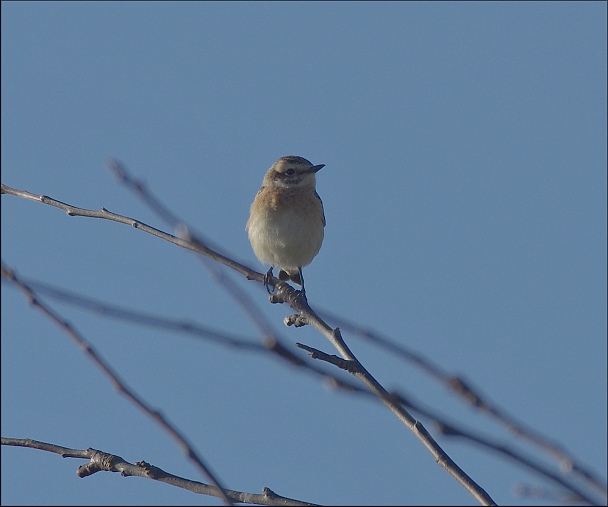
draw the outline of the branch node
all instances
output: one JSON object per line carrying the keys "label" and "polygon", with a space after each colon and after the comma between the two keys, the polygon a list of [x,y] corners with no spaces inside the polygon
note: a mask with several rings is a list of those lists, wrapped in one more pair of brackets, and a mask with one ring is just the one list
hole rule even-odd
{"label": "branch node", "polygon": [[356,361],[341,358],[335,355],[331,355],[309,346],[299,343],[295,343],[296,346],[307,351],[312,359],[318,359],[327,362],[347,371],[352,374],[358,373],[361,371],[359,365]]}
{"label": "branch node", "polygon": [[79,467],[76,472],[79,477],[82,478],[89,476],[100,471],[107,471],[116,472],[115,464],[118,462],[123,461],[120,457],[109,454],[90,448],[86,450],[91,454],[90,462]]}
{"label": "branch node", "polygon": [[139,461],[134,464],[138,467],[145,473],[146,477],[157,480],[167,474],[161,473],[160,469],[144,461]]}
{"label": "branch node", "polygon": [[287,326],[302,327],[309,324],[309,320],[305,315],[301,314],[293,314],[284,318],[284,324]]}
{"label": "branch node", "polygon": [[263,487],[263,489],[262,490],[265,497],[273,499],[278,498],[278,496],[274,491],[267,487]]}
{"label": "branch node", "polygon": [[285,302],[283,298],[279,296],[280,295],[276,293],[272,293],[269,297],[269,302],[273,304],[285,303],[283,302]]}

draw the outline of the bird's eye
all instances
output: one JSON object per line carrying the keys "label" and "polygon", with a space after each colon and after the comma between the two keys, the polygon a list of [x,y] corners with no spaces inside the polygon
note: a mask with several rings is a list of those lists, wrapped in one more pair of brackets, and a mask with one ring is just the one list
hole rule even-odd
{"label": "bird's eye", "polygon": [[295,174],[295,170],[293,169],[289,169],[284,173],[290,176]]}

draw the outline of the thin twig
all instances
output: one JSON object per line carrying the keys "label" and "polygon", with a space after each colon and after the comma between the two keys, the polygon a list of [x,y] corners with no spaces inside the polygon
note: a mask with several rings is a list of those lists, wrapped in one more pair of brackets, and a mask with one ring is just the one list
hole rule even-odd
{"label": "thin twig", "polygon": [[601,505],[601,501],[596,500],[583,491],[573,482],[562,477],[543,464],[525,455],[512,447],[482,435],[477,431],[468,430],[462,425],[451,422],[444,416],[418,402],[414,401],[411,396],[407,396],[398,391],[393,391],[391,394],[405,406],[433,422],[435,427],[446,437],[459,438],[467,440],[517,463],[522,466],[559,485],[569,492],[580,501],[593,505]]}
{"label": "thin twig", "polygon": [[[43,203],[63,210],[70,216],[78,217],[78,216],[103,219],[125,224],[186,249],[196,251],[242,274],[249,279],[264,283],[264,275],[251,269],[244,265],[205,246],[201,243],[196,245],[183,239],[164,232],[135,219],[113,213],[104,208],[93,210],[75,207],[44,195],[38,195],[22,190],[17,190],[2,183],[0,193],[19,197]],[[280,281],[275,278],[269,279],[269,286]]]}
{"label": "thin twig", "polygon": [[315,314],[306,301],[299,299],[291,303],[293,309],[304,314],[311,325],[321,332],[336,348],[343,358],[353,363],[352,374],[356,377],[378,397],[382,402],[422,443],[433,456],[438,464],[448,472],[458,482],[482,505],[495,505],[495,503],[485,490],[469,477],[444,451],[421,423],[412,416],[394,396],[387,392],[384,388],[362,365],[343,340],[339,328],[332,329],[319,317]]}
{"label": "thin twig", "polygon": [[183,435],[157,410],[148,405],[130,388],[98,353],[88,341],[76,331],[74,327],[38,299],[33,290],[19,279],[16,274],[2,263],[1,268],[2,277],[19,287],[32,305],[37,308],[69,335],[73,340],[109,379],[118,391],[123,394],[132,402],[154,420],[176,440],[187,456],[212,483],[217,488],[226,504],[232,505],[232,501],[226,494],[224,489],[210,468]]}
{"label": "thin twig", "polygon": [[516,435],[536,445],[547,452],[557,460],[562,472],[577,474],[605,495],[608,491],[605,482],[558,444],[550,440],[539,432],[525,425],[510,415],[487,397],[481,394],[479,390],[461,376],[451,374],[421,354],[412,350],[372,329],[357,324],[324,309],[320,314],[330,318],[343,328],[360,337],[386,350],[399,357],[412,363],[442,383],[450,390],[478,410],[489,415]]}
{"label": "thin twig", "polygon": [[[248,339],[209,327],[187,321],[163,317],[118,306],[43,282],[19,275],[20,280],[39,293],[53,299],[96,313],[157,329],[163,329],[184,334],[211,341],[220,345],[247,351],[271,355],[294,366],[302,367],[306,371],[325,380],[331,386],[342,389],[349,393],[356,393],[366,396],[372,395],[368,391],[348,381],[338,377],[332,373],[309,362],[305,362],[299,357],[290,352],[268,323],[266,339],[259,343],[252,338]],[[225,275],[221,274],[218,283],[222,284]],[[254,307],[253,302],[249,301]]]}
{"label": "thin twig", "polygon": [[241,349],[249,351],[267,353],[266,349],[252,337],[248,338],[186,320],[166,317],[161,317],[157,314],[153,314],[139,311],[112,304],[37,280],[27,277],[20,276],[20,279],[40,294],[65,303],[88,310],[91,312],[122,320],[155,328],[182,333],[233,348]]}
{"label": "thin twig", "polygon": [[[58,454],[63,457],[89,459],[89,463],[80,467],[77,472],[78,477],[86,477],[100,471],[117,472],[126,477],[130,476],[146,478],[184,489],[193,493],[222,498],[222,493],[214,486],[184,478],[166,472],[160,468],[143,461],[133,464],[128,462],[119,456],[90,448],[82,450],[63,447],[30,439],[2,438],[1,445],[32,448]],[[275,506],[313,506],[317,504],[300,501],[281,496],[265,488],[263,494],[248,493],[231,490],[223,490],[233,503],[240,503]]]}

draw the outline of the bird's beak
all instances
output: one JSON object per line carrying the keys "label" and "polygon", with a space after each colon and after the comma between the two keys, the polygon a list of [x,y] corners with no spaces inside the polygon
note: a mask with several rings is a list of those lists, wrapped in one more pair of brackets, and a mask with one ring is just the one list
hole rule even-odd
{"label": "bird's beak", "polygon": [[316,165],[311,167],[309,170],[309,172],[314,173],[318,172],[318,171],[324,167],[325,167],[325,164],[319,164],[321,165]]}

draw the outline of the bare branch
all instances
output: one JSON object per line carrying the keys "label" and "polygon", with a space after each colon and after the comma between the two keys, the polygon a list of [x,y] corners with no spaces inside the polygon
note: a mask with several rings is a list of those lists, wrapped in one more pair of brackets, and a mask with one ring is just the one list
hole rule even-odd
{"label": "bare branch", "polygon": [[89,463],[79,467],[76,473],[79,477],[84,478],[101,471],[118,472],[125,477],[132,476],[150,479],[187,490],[194,493],[221,498],[227,496],[232,503],[240,503],[275,506],[312,506],[316,504],[296,500],[278,495],[268,488],[263,488],[263,494],[256,494],[230,490],[221,491],[215,486],[183,478],[166,472],[160,468],[140,460],[134,464],[128,462],[119,456],[90,448],[84,450],[72,449],[29,439],[1,438],[2,445],[32,448],[58,454],[63,457],[90,459]]}
{"label": "bare branch", "polygon": [[[342,338],[338,328],[333,330],[313,312],[304,296],[289,285],[275,279],[270,282],[277,289],[270,297],[270,303],[287,303],[303,317],[292,321],[301,325],[310,324],[323,334],[338,351],[345,360],[350,361],[356,371],[352,373],[404,423],[435,457],[437,463],[447,470],[481,505],[495,505],[491,497],[462,470],[441,448],[419,421],[415,420],[400,404],[395,402],[391,396],[363,366],[350,350]],[[207,248],[200,239],[196,238],[183,223],[172,213],[167,211],[166,207],[141,184],[131,177],[123,166],[114,160],[110,167],[115,171],[119,166],[121,181],[125,182],[131,190],[135,191],[139,197],[163,218],[175,226],[177,222],[185,229],[187,239],[198,247],[197,251],[204,252]],[[269,325],[259,317],[260,313],[255,311],[242,292],[237,294],[236,289],[223,278],[222,286],[228,290],[261,330],[266,338],[274,336]],[[207,261],[206,264],[218,278],[219,270],[212,268]]]}
{"label": "bare branch", "polygon": [[574,473],[580,476],[605,495],[608,491],[605,482],[557,443],[550,440],[539,432],[526,426],[490,400],[461,376],[451,374],[424,356],[384,336],[379,332],[355,323],[328,311],[324,310],[319,312],[335,321],[345,329],[366,340],[417,366],[443,384],[454,393],[474,407],[492,417],[516,435],[536,445],[551,455],[558,461],[563,473]]}
{"label": "bare branch", "polygon": [[[299,313],[285,318],[286,325],[311,325],[320,331],[341,354],[341,358],[301,344],[296,345],[308,351],[314,359],[321,359],[349,372],[359,378],[423,443],[447,470],[482,503],[493,503],[489,496],[456,466],[431,437],[423,426],[407,412],[406,407],[434,420],[445,434],[461,436],[518,461],[524,465],[570,489],[578,498],[593,503],[585,494],[550,471],[500,444],[495,443],[449,424],[402,397],[389,394],[357,360],[343,340],[339,328],[331,329],[310,307],[306,299],[288,284],[273,279],[270,285],[274,284],[276,291],[270,297],[271,303],[286,303]],[[605,493],[606,489],[594,475],[575,462],[557,445],[519,423],[485,399],[461,377],[449,374],[422,355],[412,351],[368,329],[351,323],[332,314],[331,318],[356,334],[412,362],[437,379],[478,409],[491,415],[515,433],[537,444],[558,458],[564,471],[575,471]],[[36,196],[23,191],[15,191],[3,185],[2,192],[35,200],[64,209],[70,216],[86,216],[109,219],[134,226],[144,231],[217,261],[242,273],[248,278],[264,282],[262,275],[210,249],[198,236],[194,236],[185,225],[145,188],[143,184],[131,178],[121,166],[119,177],[165,220],[180,229],[180,238],[172,236],[135,220],[108,212],[104,209],[98,212],[77,208],[44,196]],[[280,342],[276,333],[251,300],[213,263],[203,258],[218,283],[230,293],[256,325],[263,336],[263,344],[241,344],[242,340],[226,339],[216,332],[215,337],[228,344],[273,352],[297,366],[304,366],[330,378],[334,385],[351,390],[365,392],[325,372],[317,371],[287,350]],[[190,327],[173,322],[173,326],[185,331]],[[120,317],[120,311],[114,309],[110,311]]]}
{"label": "bare branch", "polygon": [[340,368],[354,374],[357,370],[357,364],[350,360],[346,360],[339,357],[335,355],[330,355],[312,347],[299,343],[294,344],[300,348],[304,349],[310,353],[311,358],[323,360]]}
{"label": "bare branch", "polygon": [[[473,406],[493,417],[504,425],[514,433],[534,443],[557,458],[563,471],[578,473],[604,494],[608,491],[603,481],[557,444],[515,419],[479,393],[479,391],[461,377],[450,374],[424,356],[390,340],[379,333],[368,328],[358,325],[323,309],[322,314],[329,316],[343,327],[359,336],[388,350],[394,354],[411,362],[441,382]],[[12,189],[3,184],[1,192],[40,202],[63,209],[68,215],[107,219],[130,225],[177,245],[206,255],[244,274],[247,278],[256,280],[262,283],[264,276],[231,259],[211,250],[201,241],[194,237],[184,227],[186,238],[178,238],[133,219],[112,213],[103,208],[97,211],[78,208],[43,195],[36,195],[25,191]],[[137,192],[153,209],[174,226],[179,226],[179,219],[150,194],[143,183],[133,179],[120,164],[113,160],[109,165],[115,174]],[[292,307],[299,302],[300,294],[288,285],[275,279],[278,292],[272,295],[270,299],[273,303],[287,302]],[[297,327],[311,323],[306,310],[300,309],[299,313],[285,318],[285,323]],[[259,349],[259,345],[228,338],[223,334],[222,340],[235,346]],[[258,320],[258,327],[266,328],[264,332],[266,336],[273,336],[267,325]],[[250,303],[247,313],[255,319],[259,319],[259,312],[251,310]],[[172,324],[185,330],[191,327],[186,323],[175,322]],[[339,351],[342,344],[332,342],[331,335],[326,335]],[[204,332],[209,338],[215,334],[208,330]],[[119,310],[107,310],[119,316]],[[304,301],[302,306],[309,306]],[[335,385],[342,385],[339,380]]]}
{"label": "bare branch", "polygon": [[395,414],[402,423],[406,425],[431,453],[435,458],[436,462],[447,471],[482,505],[496,505],[491,497],[460,468],[442,449],[419,421],[415,420],[403,406],[400,402],[396,401],[362,365],[343,340],[339,328],[331,329],[310,307],[306,299],[300,293],[287,284],[282,282],[276,285],[277,291],[270,296],[270,301],[274,303],[285,302],[305,318],[306,322],[321,332],[339,352],[345,362],[336,361],[329,355],[313,349],[317,356],[348,371],[356,377],[386,406]]}
{"label": "bare branch", "polygon": [[566,480],[539,463],[508,446],[455,426],[443,424],[438,424],[439,429],[444,435],[457,438],[462,438],[506,457],[542,476],[558,484],[571,493],[572,498],[577,502],[584,502],[590,505],[602,505],[601,502],[593,499],[572,482]]}
{"label": "bare branch", "polygon": [[[273,277],[268,280],[262,275],[210,249],[190,233],[188,227],[182,226],[186,233],[187,241],[183,244],[176,242],[177,238],[167,235],[169,241],[202,254],[227,266],[243,274],[248,278],[273,286],[278,290],[269,297],[272,303],[286,302],[311,325],[330,341],[344,359],[352,361],[358,371],[354,374],[402,423],[408,427],[434,457],[436,462],[449,473],[482,505],[496,505],[491,497],[477,484],[446,454],[419,421],[415,420],[401,404],[397,402],[363,366],[350,350],[342,338],[339,329],[331,329],[310,307],[299,291]],[[143,185],[130,183],[130,187],[136,190],[139,196],[146,195],[144,200],[155,211],[161,210],[160,214],[162,218],[174,221],[174,215],[162,212],[164,206],[152,204],[158,200],[148,192]],[[56,206],[65,209],[80,210],[51,199]],[[266,330],[262,332],[267,339],[275,334]],[[5,185],[1,188],[4,193],[10,193]],[[262,321],[257,321],[258,326],[267,327]],[[143,225],[137,227],[146,232],[154,233],[145,229]],[[127,177],[125,181],[134,182],[133,178]],[[49,197],[42,201],[50,205]],[[139,222],[127,219],[130,224]],[[249,305],[241,303],[246,310]],[[41,200],[30,194],[34,200]],[[126,174],[126,170],[121,168],[122,172]],[[149,228],[159,233],[157,229]]]}
{"label": "bare branch", "polygon": [[[440,416],[435,412],[412,400],[410,396],[406,396],[400,393],[392,392],[391,397],[405,408],[409,409],[432,421],[442,434],[446,436],[463,438],[516,462],[521,465],[558,484],[571,493],[572,498],[576,498],[578,502],[582,501],[592,505],[600,504],[571,482],[564,479],[543,465],[504,444],[498,443],[453,423],[449,423],[445,417]],[[298,347],[308,351],[313,359],[318,359],[334,365],[351,373],[356,374],[358,370],[356,363],[342,359],[334,355],[330,355],[311,347],[297,343]]]}
{"label": "bare branch", "polygon": [[83,338],[71,325],[38,299],[32,289],[21,281],[13,271],[9,269],[2,263],[1,268],[2,277],[19,287],[33,306],[41,311],[51,320],[66,332],[73,340],[110,380],[118,391],[123,394],[138,407],[146,413],[176,440],[189,459],[193,461],[202,473],[207,476],[220,493],[222,498],[229,506],[232,502],[209,467],[179,431],[157,410],[151,407],[146,403],[132,390],[128,388],[126,384],[101,356],[95,350],[88,341]]}
{"label": "bare branch", "polygon": [[[195,244],[157,229],[137,220],[110,212],[104,208],[100,210],[92,210],[80,208],[67,204],[44,195],[37,195],[26,191],[14,189],[2,183],[0,193],[19,197],[39,202],[62,209],[70,216],[78,216],[105,219],[128,225],[183,248],[195,251],[231,268],[244,275],[249,279],[263,283],[264,275],[249,268],[205,246],[202,242]],[[271,278],[269,283],[272,285],[280,281],[275,278]]]}
{"label": "bare branch", "polygon": [[372,394],[358,386],[310,363],[293,354],[279,339],[276,334],[269,334],[259,343],[252,338],[248,339],[193,322],[169,318],[129,309],[115,305],[27,277],[18,276],[22,282],[38,293],[59,301],[82,308],[92,312],[150,327],[163,329],[184,334],[211,341],[218,344],[251,352],[270,354],[281,360],[285,360],[292,366],[299,366],[305,371],[319,377],[329,382],[331,386],[342,389],[350,393],[355,392],[366,396]]}
{"label": "bare branch", "polygon": [[125,308],[121,306],[115,305],[27,277],[20,276],[21,280],[38,293],[59,301],[102,315],[158,329],[163,329],[180,333],[211,341],[226,346],[249,351],[267,353],[266,348],[256,342],[256,338],[237,335],[187,320],[164,317],[158,315]]}
{"label": "bare branch", "polygon": [[600,501],[594,499],[588,494],[582,490],[573,482],[562,477],[546,466],[510,446],[481,435],[478,431],[467,430],[464,426],[451,422],[445,417],[415,401],[411,397],[395,391],[392,394],[400,403],[434,423],[435,427],[446,437],[461,438],[471,442],[489,451],[499,455],[518,464],[559,485],[569,492],[572,498],[576,498],[578,502],[583,502],[593,505],[601,505]]}

